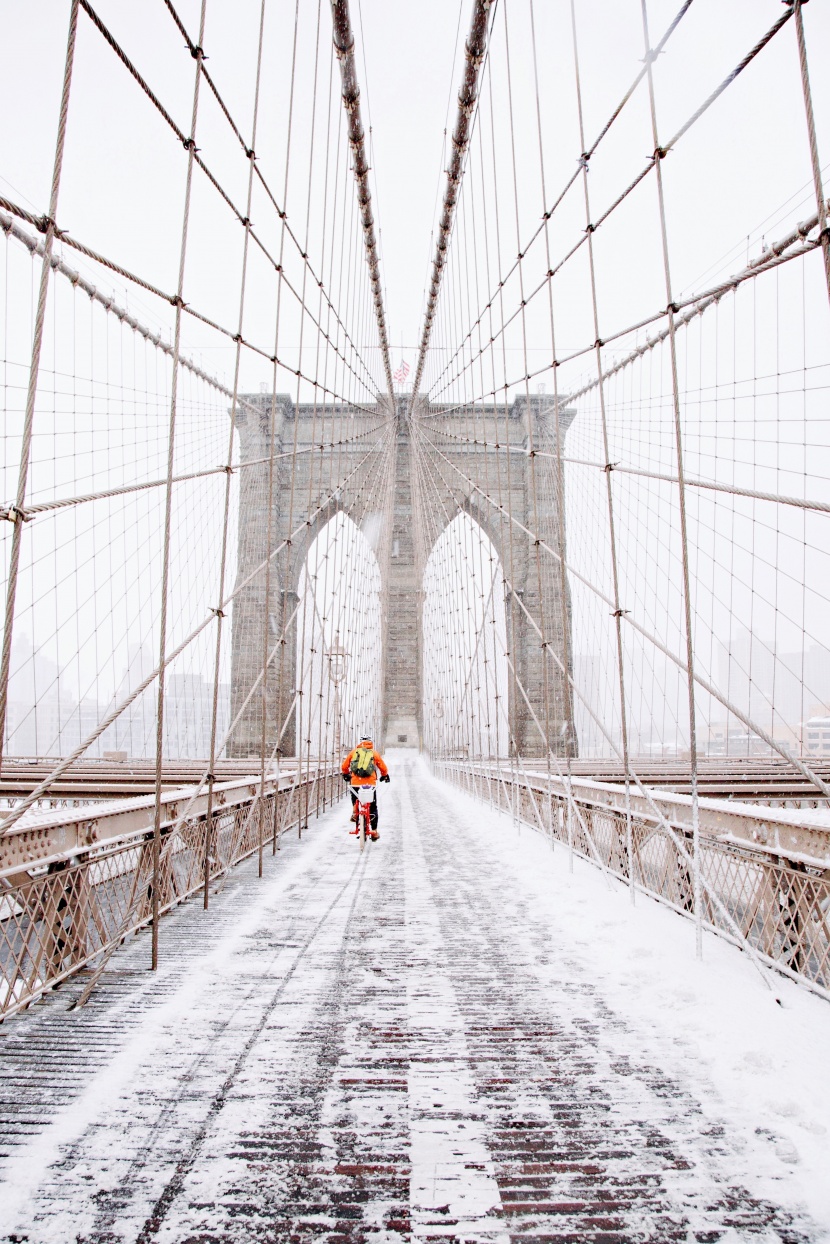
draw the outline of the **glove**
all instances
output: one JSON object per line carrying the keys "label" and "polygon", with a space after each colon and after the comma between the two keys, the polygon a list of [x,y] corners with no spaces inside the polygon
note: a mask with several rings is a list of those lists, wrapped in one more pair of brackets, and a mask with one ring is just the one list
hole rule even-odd
{"label": "glove", "polygon": [[341,773],[342,780],[346,783],[351,783],[351,775],[347,773]]}
{"label": "glove", "polygon": [[389,775],[387,774],[388,775],[381,776],[380,781],[383,783],[389,783],[391,779]]}

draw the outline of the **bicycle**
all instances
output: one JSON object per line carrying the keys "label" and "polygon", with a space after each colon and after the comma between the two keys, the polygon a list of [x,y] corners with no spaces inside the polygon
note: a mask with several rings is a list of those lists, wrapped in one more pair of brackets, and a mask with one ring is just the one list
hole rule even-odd
{"label": "bicycle", "polygon": [[371,828],[371,805],[375,798],[375,786],[364,785],[351,788],[358,798],[354,806],[357,828],[357,833],[361,852],[363,851],[367,839],[374,840],[374,834]]}

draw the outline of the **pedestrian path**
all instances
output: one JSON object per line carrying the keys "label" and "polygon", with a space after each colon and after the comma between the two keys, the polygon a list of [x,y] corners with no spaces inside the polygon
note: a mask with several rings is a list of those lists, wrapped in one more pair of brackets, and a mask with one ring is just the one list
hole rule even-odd
{"label": "pedestrian path", "polygon": [[[571,873],[565,852],[435,780],[413,753],[391,757],[392,784],[381,792],[381,839],[362,853],[347,831],[346,801],[267,861],[262,881],[254,861],[235,870],[205,916],[198,902],[179,908],[161,927],[162,970],[148,973],[148,934],[140,935],[114,957],[88,1007],[68,1013],[75,983],[0,1030],[0,1240],[38,1244],[193,1244],[197,1242],[599,1241],[814,1241],[830,1238],[814,1173],[827,1138],[823,1087],[807,1102],[797,1080],[830,1035],[830,1006],[783,982],[781,1008],[735,949],[708,938],[705,964],[695,964],[691,929],[681,918],[641,897],[633,911],[622,888],[579,859]],[[777,1051],[790,1048],[793,1063],[776,1067]]]}

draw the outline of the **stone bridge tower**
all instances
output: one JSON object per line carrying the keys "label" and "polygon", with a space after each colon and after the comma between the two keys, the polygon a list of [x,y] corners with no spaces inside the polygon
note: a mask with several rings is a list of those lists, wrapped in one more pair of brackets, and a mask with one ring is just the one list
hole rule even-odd
{"label": "stone bridge tower", "polygon": [[[544,745],[534,718],[547,725],[552,744],[560,754],[576,750],[569,694],[527,616],[544,620],[547,640],[562,660],[573,645],[564,643],[563,616],[570,631],[570,604],[567,585],[555,559],[546,554],[538,565],[534,549],[526,537],[510,539],[510,524],[476,489],[498,496],[516,519],[554,549],[559,549],[561,507],[554,458],[537,457],[533,471],[527,449],[531,434],[536,448],[552,454],[556,444],[552,398],[537,395],[516,398],[510,405],[475,407],[476,440],[510,446],[509,454],[494,455],[471,441],[471,412],[449,413],[442,421],[441,513],[454,515],[465,509],[494,543],[510,588],[505,597],[509,650],[530,708],[513,677],[508,680],[510,735],[520,755],[543,755]],[[321,409],[309,403],[296,406],[288,395],[245,395],[237,411],[241,461],[255,464],[240,472],[237,583],[245,581],[268,554],[269,459],[273,435],[275,461],[271,513],[271,549],[278,547],[300,525],[303,530],[287,550],[272,559],[268,601],[263,574],[241,589],[233,605],[231,715],[234,719],[262,667],[264,611],[268,616],[269,645],[274,643],[297,606],[299,581],[311,543],[336,512],[356,509],[366,483],[365,472],[356,471],[347,489],[318,513],[319,499],[327,493],[324,454],[309,452],[319,434]],[[422,572],[413,534],[412,428],[405,418],[409,397],[398,399],[394,473],[395,495],[389,547],[377,551],[387,601],[382,746],[417,746],[422,732],[421,680]],[[289,624],[280,656],[269,669],[266,688],[266,749],[292,755],[295,751],[296,717],[294,711],[298,626]],[[226,750],[231,757],[260,755],[263,704],[259,690],[244,710]],[[327,407],[325,415],[349,421],[351,438],[364,422],[367,430],[386,413],[381,405],[372,408]],[[366,452],[364,440],[356,439],[338,450],[344,456],[337,477],[349,475],[349,457],[357,465]],[[562,441],[574,414],[560,408],[560,432]],[[440,413],[423,403],[414,415]],[[307,452],[279,458],[293,447]],[[436,540],[443,521],[429,533]]]}

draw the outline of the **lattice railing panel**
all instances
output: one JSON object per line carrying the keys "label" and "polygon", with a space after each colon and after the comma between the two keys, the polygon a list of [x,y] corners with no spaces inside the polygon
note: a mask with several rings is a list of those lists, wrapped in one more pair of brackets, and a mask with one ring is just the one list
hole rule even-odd
{"label": "lattice railing panel", "polygon": [[[830,867],[801,862],[720,840],[702,832],[700,846],[703,924],[740,945],[743,941],[768,964],[830,997]],[[525,823],[625,881],[629,881],[628,820],[625,810],[597,806],[597,796],[583,798],[576,788],[570,801],[560,786],[526,778],[504,767],[434,762],[436,774]],[[635,886],[689,917],[695,918],[692,836],[687,825],[631,816],[631,848]]]}
{"label": "lattice railing panel", "polygon": [[[117,842],[51,863],[39,875],[11,874],[0,880],[0,1019],[18,1011],[119,944],[126,936],[151,922],[153,902],[154,846],[152,834],[143,834],[139,841]],[[341,796],[342,787],[336,769],[327,765],[280,790],[268,789],[263,797],[253,793],[243,802],[219,809],[210,819],[202,813],[169,828],[162,834],[158,875],[160,914],[204,889],[206,860],[208,885],[223,876],[229,868],[264,847],[275,849],[282,834]]]}

